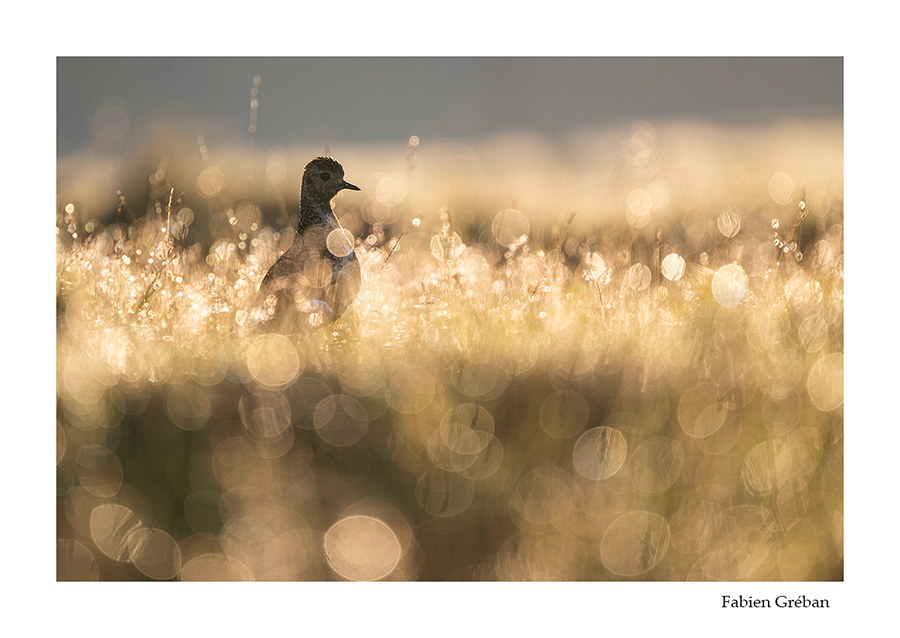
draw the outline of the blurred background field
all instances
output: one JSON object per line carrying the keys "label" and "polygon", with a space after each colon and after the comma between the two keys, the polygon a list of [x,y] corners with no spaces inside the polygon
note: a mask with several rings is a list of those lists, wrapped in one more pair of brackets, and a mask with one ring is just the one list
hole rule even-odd
{"label": "blurred background field", "polygon": [[[244,137],[238,140],[183,116],[135,133],[124,101],[96,99],[90,150],[59,154],[57,182],[57,531],[59,580],[841,580],[843,576],[843,128],[840,114],[774,111],[742,119],[663,117],[582,123],[559,132],[508,128],[469,136],[427,135],[428,127],[388,140],[264,143],[256,134],[265,121],[265,82],[246,79]],[[361,193],[342,192],[333,202],[341,224],[355,236],[365,284],[353,309],[331,325],[296,324],[286,334],[258,333],[247,328],[246,311],[267,268],[290,243],[297,220],[299,175],[309,158],[327,153],[339,160]]]}

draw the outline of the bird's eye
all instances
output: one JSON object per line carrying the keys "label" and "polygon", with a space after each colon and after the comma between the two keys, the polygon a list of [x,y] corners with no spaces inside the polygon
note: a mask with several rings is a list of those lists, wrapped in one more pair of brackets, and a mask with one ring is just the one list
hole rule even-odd
{"label": "bird's eye", "polygon": [[327,173],[324,173],[320,174],[320,178],[324,183],[324,181],[328,181],[330,178],[331,177],[329,173],[325,172]]}

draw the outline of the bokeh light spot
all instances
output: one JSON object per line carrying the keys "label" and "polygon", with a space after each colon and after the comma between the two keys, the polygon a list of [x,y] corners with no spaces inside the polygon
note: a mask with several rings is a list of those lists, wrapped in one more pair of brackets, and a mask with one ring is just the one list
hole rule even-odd
{"label": "bokeh light spot", "polygon": [[715,580],[731,581],[744,580],[768,580],[764,577],[768,570],[776,566],[774,553],[771,542],[775,534],[775,525],[772,514],[767,508],[748,504],[731,507],[716,516],[711,526],[707,545],[702,555],[700,564],[704,571],[704,577]]}
{"label": "bokeh light spot", "polygon": [[65,430],[60,422],[57,420],[56,433],[56,464],[58,465],[64,457],[66,452],[66,437]]}
{"label": "bokeh light spot", "polygon": [[291,406],[282,393],[262,390],[244,396],[239,403],[239,414],[246,431],[254,441],[260,443],[271,442],[291,429]]}
{"label": "bokeh light spot", "polygon": [[725,308],[735,308],[740,304],[748,288],[749,280],[743,268],[736,264],[728,264],[717,271],[712,280],[712,293],[717,302]]}
{"label": "bokeh light spot", "polygon": [[641,228],[647,225],[650,220],[653,201],[651,194],[645,190],[641,189],[635,189],[630,192],[627,198],[626,209],[626,217],[629,223],[636,228]]}
{"label": "bokeh light spot", "polygon": [[235,230],[240,233],[249,233],[255,231],[259,224],[262,216],[262,212],[257,205],[251,202],[241,202],[236,208],[234,212],[234,222],[233,226]]}
{"label": "bokeh light spot", "polygon": [[329,566],[342,577],[357,581],[373,581],[381,579],[390,574],[397,565],[401,556],[401,546],[396,535],[383,521],[367,516],[350,516],[339,521],[326,532],[324,540],[324,547]]}
{"label": "bokeh light spot", "polygon": [[601,560],[606,568],[614,574],[622,576],[636,576],[648,571],[657,565],[662,559],[668,548],[670,532],[669,524],[662,516],[646,511],[636,511],[622,515],[612,523],[605,533],[600,545]]}
{"label": "bokeh light spot", "polygon": [[77,541],[66,539],[57,540],[57,570],[56,575],[57,581],[79,581],[99,581],[99,567],[94,558],[93,554],[82,544]]}
{"label": "bokeh light spot", "polygon": [[[437,466],[449,471],[464,471],[481,458],[483,466],[489,464],[490,459],[484,454],[488,446],[496,440],[493,436],[494,421],[488,410],[473,404],[461,404],[450,410],[442,419],[439,429],[432,434],[428,446],[428,453]],[[475,473],[483,476],[484,468],[478,468]]]}
{"label": "bokeh light spot", "polygon": [[646,289],[651,284],[652,276],[650,268],[643,264],[639,263],[634,265],[628,270],[627,277],[628,286],[637,291]]}
{"label": "bokeh light spot", "polygon": [[326,441],[332,445],[343,447],[352,445],[361,439],[366,433],[368,426],[368,418],[364,408],[356,399],[348,395],[339,394],[326,397],[316,407],[313,417],[314,424],[319,435]]}
{"label": "bokeh light spot", "polygon": [[212,455],[212,466],[216,477],[224,488],[239,494],[252,494],[257,492],[267,485],[271,478],[267,468],[260,463],[258,454],[252,443],[243,436],[235,436],[222,441],[216,445]]}
{"label": "bokeh light spot", "polygon": [[411,414],[419,412],[424,409],[434,400],[436,389],[434,380],[426,369],[412,365],[401,368],[389,379],[387,399],[392,407],[402,413]]}
{"label": "bokeh light spot", "polygon": [[510,512],[521,527],[526,531],[536,531],[553,527],[562,527],[561,523],[570,516],[574,501],[569,482],[569,476],[558,468],[546,466],[533,469],[523,476],[518,483],[510,501]]}
{"label": "bokeh light spot", "polygon": [[467,478],[475,480],[483,480],[495,474],[500,467],[504,457],[504,449],[502,443],[496,436],[492,436],[486,446],[478,452],[473,462],[461,470],[460,473]]}
{"label": "bokeh light spot", "polygon": [[590,252],[585,257],[585,264],[587,269],[586,274],[586,278],[593,281],[599,281],[606,271],[606,267],[603,259],[601,255],[595,252]]}
{"label": "bokeh light spot", "polygon": [[194,557],[186,562],[180,573],[180,580],[187,582],[244,582],[252,580],[252,576],[247,567],[234,560],[230,560],[220,553],[210,553]]}
{"label": "bokeh light spot", "polygon": [[462,454],[473,454],[483,451],[493,438],[494,420],[489,411],[483,407],[472,404],[460,404],[447,412],[442,421],[439,430],[441,441],[449,448]]}
{"label": "bokeh light spot", "polygon": [[527,238],[530,227],[530,225],[525,215],[516,209],[509,208],[502,211],[495,216],[491,225],[491,232],[496,241],[503,246],[509,248],[513,248],[522,244]]}
{"label": "bokeh light spot", "polygon": [[403,180],[400,176],[393,174],[387,174],[380,179],[375,189],[375,196],[382,205],[389,206],[398,206],[406,196],[406,186]]}
{"label": "bokeh light spot", "polygon": [[121,488],[123,477],[123,470],[119,459],[109,450],[104,447],[96,445],[87,445],[80,448],[76,455],[76,472],[82,486],[97,496],[106,497],[113,497]]}
{"label": "bokeh light spot", "polygon": [[426,470],[419,475],[415,490],[416,499],[423,510],[435,516],[444,518],[456,516],[466,510],[471,503],[474,496],[474,486],[473,481],[456,472],[444,470],[436,466]]}
{"label": "bokeh light spot", "polygon": [[173,423],[178,427],[185,430],[199,430],[207,424],[211,413],[211,405],[210,400],[203,388],[192,383],[172,385],[167,392],[165,405],[167,414]]}
{"label": "bokeh light spot", "polygon": [[446,235],[436,234],[432,237],[430,244],[431,253],[438,261],[445,262],[457,259],[461,256],[466,247],[457,233],[453,232]]}
{"label": "bokeh light spot", "polygon": [[813,366],[808,376],[807,387],[810,399],[820,411],[826,412],[835,410],[843,404],[843,356],[840,352],[821,357]]}
{"label": "bokeh light spot", "polygon": [[667,438],[656,438],[644,442],[636,449],[631,462],[633,478],[636,488],[642,492],[651,494],[661,492],[672,486],[677,479],[682,469],[684,454],[681,446],[676,440]]}
{"label": "bokeh light spot", "polygon": [[671,281],[679,281],[683,276],[685,268],[685,260],[680,256],[674,253],[671,253],[662,260],[661,267],[661,271],[664,276]]}
{"label": "bokeh light spot", "polygon": [[458,374],[454,376],[454,385],[462,392],[471,397],[489,398],[500,394],[506,387],[505,375],[501,369],[495,362],[486,360],[482,361],[470,361],[462,365]]}
{"label": "bokeh light spot", "polygon": [[285,148],[281,146],[276,146],[269,149],[267,154],[265,172],[266,178],[276,185],[281,185],[285,179],[287,172],[287,152]]}
{"label": "bokeh light spot", "polygon": [[757,445],[745,456],[742,477],[745,486],[750,493],[756,495],[765,495],[772,492],[790,478],[791,460],[791,450],[787,445],[770,440]]}
{"label": "bokeh light spot", "polygon": [[729,207],[718,216],[717,221],[717,225],[720,232],[727,237],[735,237],[738,233],[741,227],[741,217],[739,211],[733,207]]}
{"label": "bokeh light spot", "polygon": [[342,228],[336,228],[329,233],[326,240],[326,244],[329,251],[337,257],[344,257],[350,254],[353,250],[353,246],[354,238],[350,232]]}
{"label": "bokeh light spot", "polygon": [[209,166],[202,171],[197,179],[197,190],[206,198],[212,198],[220,194],[224,191],[226,184],[226,179],[222,170],[214,166]]}
{"label": "bokeh light spot", "polygon": [[794,181],[784,172],[778,172],[771,177],[768,185],[769,193],[772,199],[779,204],[785,205],[790,203],[795,189]]}
{"label": "bokeh light spot", "polygon": [[683,394],[679,403],[677,412],[679,423],[684,432],[691,437],[702,438],[709,436],[718,430],[725,421],[728,409],[727,403],[720,399],[718,388],[714,383],[704,382],[694,387]]}
{"label": "bokeh light spot", "polygon": [[262,385],[273,388],[282,388],[292,383],[299,374],[302,368],[300,355],[295,347],[286,337],[276,334],[269,334],[257,337],[248,349],[246,357],[249,371],[253,378]]}
{"label": "bokeh light spot", "polygon": [[138,518],[129,508],[115,504],[107,504],[96,507],[92,512],[90,518],[90,530],[91,536],[98,548],[107,556],[117,561],[124,562],[130,561],[137,541],[136,532],[143,527],[141,522]]}
{"label": "bokeh light spot", "polygon": [[542,403],[539,414],[540,425],[546,433],[555,438],[563,439],[571,437],[581,431],[587,421],[589,412],[587,403],[582,395],[574,391],[568,390],[562,390],[549,395]]}
{"label": "bokeh light spot", "polygon": [[221,499],[221,493],[210,490],[199,490],[188,495],[184,502],[184,512],[186,521],[193,531],[203,534],[216,534],[222,529],[222,520],[220,511]]}
{"label": "bokeh light spot", "polygon": [[599,480],[607,478],[616,473],[622,466],[625,460],[628,446],[625,438],[618,430],[602,426],[586,431],[576,442],[573,452],[573,461],[575,469],[583,476],[591,480]]}
{"label": "bokeh light spot", "polygon": [[266,546],[263,559],[268,576],[274,580],[280,580],[291,581],[304,579],[305,572],[317,555],[320,536],[309,529],[291,529],[273,538]]}
{"label": "bokeh light spot", "polygon": [[93,118],[91,130],[91,144],[94,149],[107,152],[119,149],[122,145],[130,129],[130,120],[125,103],[117,98],[111,98],[98,107]]}
{"label": "bokeh light spot", "polygon": [[825,346],[829,334],[828,325],[822,317],[814,315],[804,319],[799,328],[798,334],[805,349],[810,353],[814,353],[819,351]]}
{"label": "bokeh light spot", "polygon": [[156,580],[168,580],[174,578],[181,569],[181,552],[174,539],[161,529],[143,528],[136,531],[133,538],[134,546],[132,558],[133,564],[145,575]]}
{"label": "bokeh light spot", "polygon": [[61,381],[69,396],[84,404],[97,404],[101,399],[105,388],[98,383],[89,372],[92,367],[92,362],[87,354],[77,353],[66,358],[60,381]]}

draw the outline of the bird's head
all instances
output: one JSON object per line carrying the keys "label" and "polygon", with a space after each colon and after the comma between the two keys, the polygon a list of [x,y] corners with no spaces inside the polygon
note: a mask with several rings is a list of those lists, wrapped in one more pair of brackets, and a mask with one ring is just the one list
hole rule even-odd
{"label": "bird's head", "polygon": [[360,188],[345,181],[343,167],[335,160],[329,157],[317,157],[308,163],[304,170],[301,187],[301,198],[308,198],[329,201],[340,191],[346,189],[359,191]]}

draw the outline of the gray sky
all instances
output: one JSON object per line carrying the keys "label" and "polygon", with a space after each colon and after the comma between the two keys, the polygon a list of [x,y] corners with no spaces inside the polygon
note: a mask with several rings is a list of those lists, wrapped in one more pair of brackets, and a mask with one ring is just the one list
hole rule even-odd
{"label": "gray sky", "polygon": [[529,129],[552,135],[572,128],[626,119],[698,118],[722,121],[746,121],[775,114],[843,115],[843,60],[839,58],[465,58],[57,58],[57,155],[65,155],[90,146],[99,106],[114,104],[126,115],[124,145],[164,118],[176,117],[190,129],[246,140],[252,79],[260,74],[258,136],[259,144],[339,144],[407,139],[412,133],[421,137],[471,138],[507,129]]}

